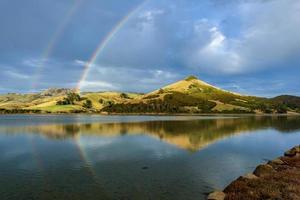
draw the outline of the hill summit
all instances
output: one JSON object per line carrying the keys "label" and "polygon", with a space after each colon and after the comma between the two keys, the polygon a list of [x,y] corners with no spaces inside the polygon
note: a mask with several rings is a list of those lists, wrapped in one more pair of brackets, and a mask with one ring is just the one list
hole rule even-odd
{"label": "hill summit", "polygon": [[[226,91],[216,87],[210,84],[199,79],[195,76],[189,76],[184,79],[166,86],[161,89],[166,90],[170,92],[172,91],[177,92],[184,92],[182,93],[189,92],[198,92],[194,90],[202,91],[205,91],[205,89],[209,89],[209,88],[213,90],[213,89],[218,90],[229,93],[229,91]],[[154,92],[156,92],[155,90]]]}

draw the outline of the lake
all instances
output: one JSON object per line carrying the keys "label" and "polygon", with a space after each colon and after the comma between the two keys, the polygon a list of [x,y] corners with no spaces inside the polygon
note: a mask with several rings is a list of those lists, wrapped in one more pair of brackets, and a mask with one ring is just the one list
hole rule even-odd
{"label": "lake", "polygon": [[237,116],[112,116],[87,115],[1,115],[0,120],[0,200],[31,200],[35,199],[52,200],[102,199],[107,200],[197,200],[205,199],[207,193],[217,189],[222,189],[239,176],[253,171],[257,165],[282,155],[284,151],[300,143],[300,117],[294,116],[269,117]]}

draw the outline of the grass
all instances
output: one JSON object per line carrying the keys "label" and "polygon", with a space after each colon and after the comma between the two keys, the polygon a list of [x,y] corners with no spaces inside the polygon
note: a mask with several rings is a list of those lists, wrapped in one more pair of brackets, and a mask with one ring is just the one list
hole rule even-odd
{"label": "grass", "polygon": [[223,103],[218,101],[213,101],[217,104],[213,109],[214,110],[219,111],[230,110],[228,111],[232,110],[237,109],[243,110],[247,110],[246,108],[239,106],[228,104]]}
{"label": "grass", "polygon": [[[300,112],[300,97],[283,96],[279,98],[269,99],[249,96],[245,96],[220,89],[200,80],[193,76],[192,76],[144,95],[132,93],[128,93],[124,96],[119,92],[85,92],[80,95],[84,100],[75,102],[76,106],[57,107],[56,102],[63,99],[67,93],[48,92],[46,96],[42,93],[32,94],[14,94],[0,95],[0,108],[9,109],[36,109],[51,112],[62,112],[83,109],[83,104],[87,99],[91,100],[93,106],[93,110],[112,112],[118,112],[122,113],[129,112],[143,113],[147,112],[156,113],[210,113],[214,112],[231,113],[238,113],[254,111],[258,113],[273,113],[277,111],[284,114],[284,110],[291,112]],[[186,107],[194,107],[191,109]]]}
{"label": "grass", "polygon": [[51,106],[37,107],[33,107],[30,109],[38,109],[43,111],[54,112],[52,113],[59,112],[69,112],[75,110],[81,110],[82,108],[81,106],[77,105],[53,105]]}

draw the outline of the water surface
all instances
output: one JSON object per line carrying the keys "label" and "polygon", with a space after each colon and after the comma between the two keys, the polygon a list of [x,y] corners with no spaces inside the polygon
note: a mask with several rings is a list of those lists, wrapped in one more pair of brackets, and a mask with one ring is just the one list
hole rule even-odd
{"label": "water surface", "polygon": [[0,199],[8,200],[47,199],[83,199],[132,200],[155,199],[185,200],[204,199],[206,193],[216,189],[222,189],[233,180],[241,175],[252,171],[258,164],[279,156],[286,150],[300,142],[300,118],[289,116],[276,117],[206,116],[193,117],[123,116],[54,115],[1,115],[0,120]]}

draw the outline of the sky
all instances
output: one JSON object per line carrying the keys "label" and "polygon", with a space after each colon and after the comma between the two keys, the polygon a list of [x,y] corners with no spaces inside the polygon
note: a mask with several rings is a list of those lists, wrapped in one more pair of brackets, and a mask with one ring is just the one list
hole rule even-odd
{"label": "sky", "polygon": [[244,94],[270,97],[282,94],[300,95],[300,0],[121,0],[8,0],[0,0],[0,93],[16,92],[21,93],[36,92],[49,88],[78,88],[82,91],[103,91],[148,92],[184,78],[189,75],[195,75],[202,80],[221,88]]}

